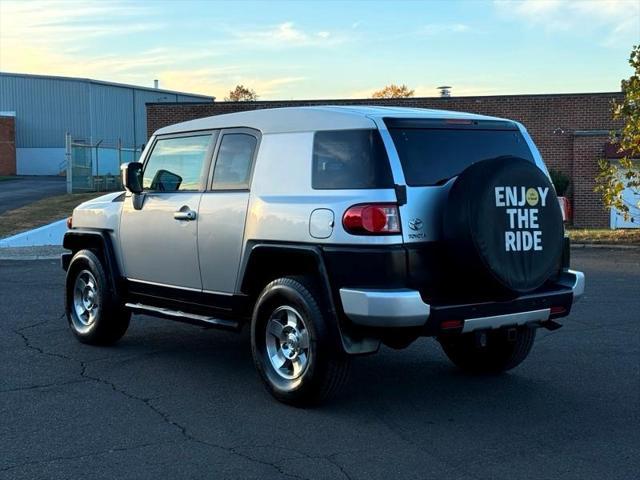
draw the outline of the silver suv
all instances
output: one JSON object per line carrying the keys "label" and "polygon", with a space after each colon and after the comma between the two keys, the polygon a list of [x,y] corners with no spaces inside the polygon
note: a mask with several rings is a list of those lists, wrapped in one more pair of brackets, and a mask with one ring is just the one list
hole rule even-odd
{"label": "silver suv", "polygon": [[555,192],[538,151],[523,126],[514,121],[456,112],[401,108],[323,106],[258,110],[204,118],[166,127],[155,132],[138,162],[122,166],[126,192],[106,195],[76,207],[63,245],[70,251],[61,258],[66,277],[66,311],[71,330],[80,341],[92,344],[112,344],[126,333],[132,313],[148,314],[200,325],[238,330],[249,324],[254,363],[268,390],[280,401],[304,406],[327,398],[346,379],[351,356],[377,352],[381,343],[400,350],[421,336],[434,336],[457,367],[476,373],[498,373],[515,367],[530,353],[537,327],[558,328],[557,318],[566,316],[584,290],[584,274],[569,269],[569,249]]}

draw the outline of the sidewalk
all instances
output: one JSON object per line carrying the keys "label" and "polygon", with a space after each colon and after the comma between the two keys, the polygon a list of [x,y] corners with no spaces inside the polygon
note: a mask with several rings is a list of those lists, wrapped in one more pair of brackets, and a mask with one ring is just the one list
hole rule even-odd
{"label": "sidewalk", "polygon": [[18,247],[48,246],[53,245],[62,245],[64,235],[67,230],[66,219],[62,219],[49,224],[4,238],[0,240],[0,249]]}
{"label": "sidewalk", "polygon": [[38,246],[36,247],[26,247],[4,248],[0,248],[0,260],[59,260],[61,255],[66,250],[61,246]]}

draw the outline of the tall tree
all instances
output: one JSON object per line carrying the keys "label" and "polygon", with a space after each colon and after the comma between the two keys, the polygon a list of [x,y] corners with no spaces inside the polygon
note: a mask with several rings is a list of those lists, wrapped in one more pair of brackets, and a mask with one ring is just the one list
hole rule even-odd
{"label": "tall tree", "polygon": [[258,98],[258,96],[254,90],[246,87],[242,85],[237,85],[234,90],[230,91],[228,97],[225,97],[224,101],[234,101],[238,102],[243,101],[256,101]]}
{"label": "tall tree", "polygon": [[377,91],[372,94],[372,98],[406,98],[414,96],[414,90],[408,88],[405,84],[399,85],[391,84],[386,86],[382,89]]}
{"label": "tall tree", "polygon": [[[611,140],[620,144],[620,152],[624,152],[624,157],[617,164],[605,159],[599,161],[600,171],[596,179],[596,192],[601,193],[605,206],[615,208],[623,214],[626,221],[631,219],[630,206],[640,207],[640,154],[640,44],[633,47],[628,63],[634,68],[634,73],[628,80],[622,80],[622,89],[624,97],[621,103],[614,102],[613,109],[613,119],[622,120],[624,125],[622,131]],[[625,200],[622,193],[626,190],[632,192],[632,201]]]}

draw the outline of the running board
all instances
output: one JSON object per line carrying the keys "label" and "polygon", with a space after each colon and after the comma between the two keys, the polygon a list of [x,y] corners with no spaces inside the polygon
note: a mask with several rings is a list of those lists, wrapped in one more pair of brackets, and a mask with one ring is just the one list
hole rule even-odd
{"label": "running board", "polygon": [[131,310],[135,313],[140,313],[158,316],[182,322],[209,327],[223,328],[227,329],[236,330],[240,329],[240,323],[236,321],[220,319],[212,317],[179,311],[166,308],[152,306],[139,303],[126,303],[125,307]]}

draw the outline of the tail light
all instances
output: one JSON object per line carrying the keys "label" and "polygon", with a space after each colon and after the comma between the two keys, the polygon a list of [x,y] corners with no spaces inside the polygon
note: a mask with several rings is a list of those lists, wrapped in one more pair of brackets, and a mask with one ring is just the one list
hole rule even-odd
{"label": "tail light", "polygon": [[72,229],[73,227],[73,217],[71,216],[66,219],[66,223],[67,229]]}
{"label": "tail light", "polygon": [[440,326],[441,329],[444,330],[458,329],[463,327],[464,323],[462,320],[446,320],[441,323]]}
{"label": "tail light", "polygon": [[566,313],[566,308],[562,306],[552,306],[550,309],[550,314],[553,315],[560,315]]}
{"label": "tail light", "polygon": [[343,216],[343,228],[349,233],[357,235],[396,234],[401,233],[399,212],[396,204],[362,204],[360,205],[355,205],[347,209]]}

